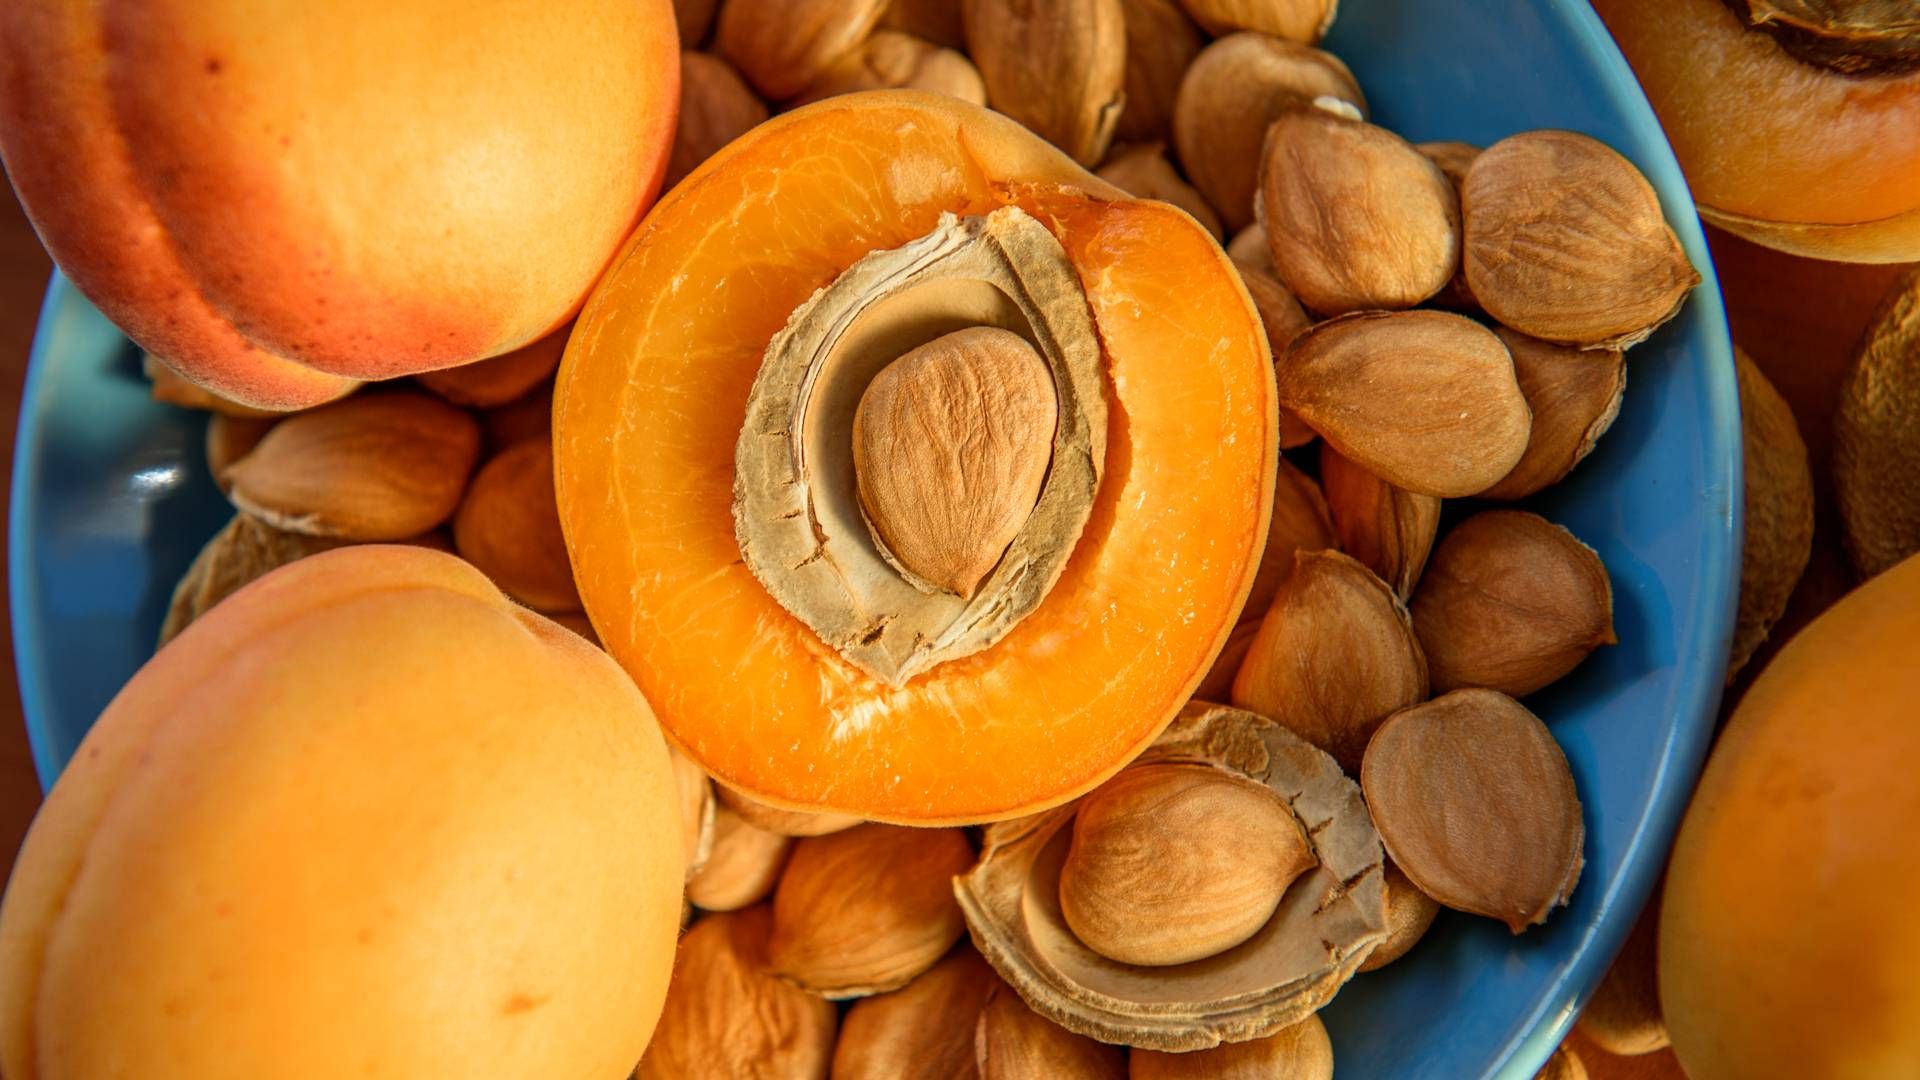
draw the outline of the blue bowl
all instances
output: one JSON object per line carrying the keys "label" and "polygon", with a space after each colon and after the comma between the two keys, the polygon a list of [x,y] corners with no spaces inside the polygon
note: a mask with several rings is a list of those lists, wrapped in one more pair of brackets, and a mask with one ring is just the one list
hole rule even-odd
{"label": "blue bowl", "polygon": [[[1532,702],[1564,745],[1587,810],[1586,870],[1569,907],[1518,938],[1493,921],[1447,913],[1407,959],[1351,983],[1324,1013],[1342,1076],[1376,1078],[1531,1077],[1562,1036],[1623,939],[1656,878],[1711,736],[1737,595],[1740,494],[1739,429],[1730,345],[1707,250],[1678,167],[1644,98],[1600,22],[1581,0],[1488,0],[1465,6],[1418,0],[1347,0],[1329,44],[1359,75],[1378,121],[1414,140],[1459,139],[1485,144],[1517,130],[1550,126],[1584,131],[1618,148],[1648,175],[1692,260],[1706,277],[1679,318],[1630,355],[1630,386],[1620,417],[1595,454],[1535,507],[1595,546],[1612,574],[1620,641]],[[116,690],[148,656],[175,580],[230,513],[202,464],[203,417],[150,402],[134,348],[65,281],[56,277],[46,299],[23,402],[13,486],[10,563],[17,662],[27,723],[42,780],[50,783]]]}

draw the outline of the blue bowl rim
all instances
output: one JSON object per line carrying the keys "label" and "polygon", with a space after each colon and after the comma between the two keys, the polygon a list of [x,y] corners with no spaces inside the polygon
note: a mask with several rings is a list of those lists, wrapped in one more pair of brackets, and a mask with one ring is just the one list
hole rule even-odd
{"label": "blue bowl rim", "polygon": [[51,362],[49,337],[43,332],[69,292],[79,292],[57,267],[52,274],[39,311],[22,392],[10,481],[8,537],[7,541],[9,605],[17,684],[32,757],[43,792],[50,791],[64,764],[54,759],[58,741],[48,727],[47,717],[53,714],[49,689],[43,684],[42,673],[47,670],[44,643],[21,630],[41,604],[38,577],[30,570],[32,529],[26,525],[33,520],[34,477],[40,472],[44,417],[35,404],[41,400],[44,374]]}

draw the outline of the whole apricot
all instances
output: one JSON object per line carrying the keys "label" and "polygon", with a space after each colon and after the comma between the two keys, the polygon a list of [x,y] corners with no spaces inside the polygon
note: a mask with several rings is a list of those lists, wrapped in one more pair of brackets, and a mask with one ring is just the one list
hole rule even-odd
{"label": "whole apricot", "polygon": [[109,704],[51,792],[20,854],[0,914],[0,1070],[14,1080],[70,1080],[136,1072],[150,1080],[336,1080],[348,1076],[616,1080],[638,1061],[663,1005],[678,929],[683,854],[669,754],[644,700],[612,661],[568,630],[511,603],[476,570],[448,554],[412,547],[362,545],[293,562],[236,593],[165,646]]}
{"label": "whole apricot", "polygon": [[670,0],[577,0],[571,3],[348,0],[262,7],[244,0],[172,0],[106,5],[20,0],[0,6],[0,157],[41,239],[72,282],[131,336],[189,379],[242,404],[291,410],[339,396],[357,381],[412,374],[505,354],[566,323],[657,191],[671,145],[679,91],[679,43]]}
{"label": "whole apricot", "polygon": [[1920,792],[1912,773],[1920,754],[1920,726],[1913,721],[1920,696],[1920,557],[1913,557],[1869,582],[1798,634],[1752,685],[1720,737],[1685,818],[1672,858],[1660,927],[1659,992],[1675,1052],[1693,1080],[1779,1076],[1841,1078],[1913,1076],[1920,1067],[1920,928],[1911,915],[1911,898],[1920,886],[1920,861],[1913,858],[1913,836],[1920,827]]}

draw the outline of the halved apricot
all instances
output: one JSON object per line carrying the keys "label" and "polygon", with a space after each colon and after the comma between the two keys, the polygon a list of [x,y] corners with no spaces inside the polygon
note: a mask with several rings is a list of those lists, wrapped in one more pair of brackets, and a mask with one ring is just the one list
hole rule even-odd
{"label": "halved apricot", "polygon": [[[635,678],[673,740],[722,782],[775,805],[909,823],[983,821],[1046,808],[1092,788],[1149,744],[1192,692],[1238,618],[1265,543],[1278,454],[1273,376],[1260,321],[1230,261],[1192,218],[1165,204],[1127,199],[1012,122],[971,105],[913,92],[887,91],[834,98],[765,123],[705,163],[646,219],[589,302],[569,343],[555,394],[556,494],[583,601],[607,648]],[[761,382],[779,383],[790,346],[852,286],[950,240],[1056,249],[1073,297],[1043,301],[1091,320],[1093,394],[1054,367],[1061,409],[1047,485],[1091,477],[1084,506],[1051,525],[1047,486],[1022,532],[973,600],[887,582],[888,595],[967,615],[964,647],[926,653],[917,638],[901,644],[904,665],[860,651],[887,645],[892,615],[872,618],[871,637],[833,643],[794,609],[792,580],[836,543],[872,571],[878,542],[859,526],[865,511],[807,503],[786,516],[859,534],[825,537],[801,567],[777,565],[738,519],[764,479],[737,468],[749,459],[778,473],[787,452],[851,484],[850,434],[829,425],[851,399],[820,407],[828,433],[799,436],[774,420],[743,438],[751,398],[764,414]],[[973,317],[974,304],[1025,304],[1054,284],[1015,252],[1013,277],[991,287],[962,270],[913,291],[913,303],[953,307],[866,345],[870,369],[972,319],[1014,329],[1052,361],[1082,340],[1047,312]],[[971,624],[996,582],[1024,600]],[[798,378],[794,409],[830,391]],[[787,439],[771,457],[750,448],[759,439]],[[1095,431],[1069,437],[1073,424],[1104,414]]]}
{"label": "halved apricot", "polygon": [[[1635,70],[1672,143],[1705,219],[1762,244],[1809,257],[1867,262],[1901,262],[1920,258],[1920,71],[1909,62],[1846,65],[1844,56],[1826,56],[1824,64],[1785,34],[1794,20],[1785,18],[1748,27],[1724,0],[1596,0],[1594,5]],[[1819,5],[1837,20],[1845,13],[1888,18],[1887,33],[1905,32],[1905,50],[1920,49],[1910,13],[1902,27],[1896,5],[1841,5]]]}

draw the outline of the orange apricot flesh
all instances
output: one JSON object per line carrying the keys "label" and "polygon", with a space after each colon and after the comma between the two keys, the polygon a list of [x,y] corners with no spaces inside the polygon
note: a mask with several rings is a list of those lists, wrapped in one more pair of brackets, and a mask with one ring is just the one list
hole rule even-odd
{"label": "orange apricot flesh", "polygon": [[[920,824],[998,819],[1056,804],[1097,785],[1155,737],[1202,677],[1238,617],[1265,541],[1277,456],[1276,407],[1263,330],[1233,267],[1208,234],[1171,206],[1127,199],[1009,120],[954,100],[892,90],[834,98],[763,124],[696,170],[644,222],[590,301],[569,343],[554,398],[557,495],[583,601],[604,643],[650,699],[669,736],[720,780],[772,805]],[[997,643],[891,687],[856,669],[777,603],[742,561],[732,513],[735,445],[764,349],[794,308],[868,252],[893,248],[929,232],[943,213],[981,214],[1017,204],[1053,231],[1080,277],[1102,342],[1110,409],[1105,473],[1084,532],[1047,599]]]}

